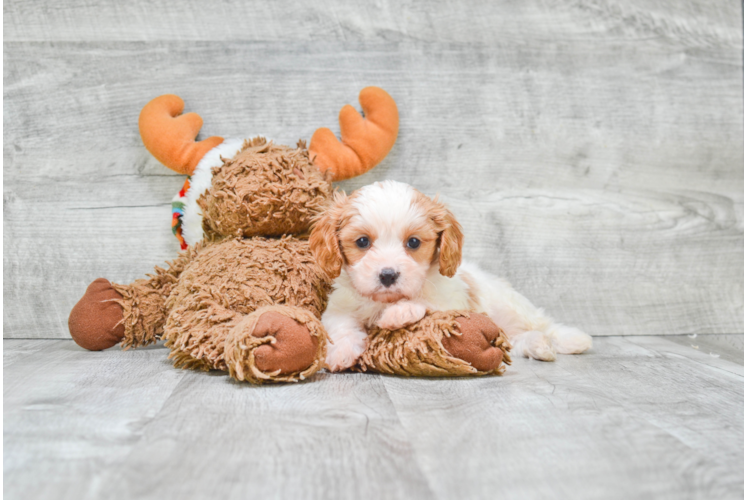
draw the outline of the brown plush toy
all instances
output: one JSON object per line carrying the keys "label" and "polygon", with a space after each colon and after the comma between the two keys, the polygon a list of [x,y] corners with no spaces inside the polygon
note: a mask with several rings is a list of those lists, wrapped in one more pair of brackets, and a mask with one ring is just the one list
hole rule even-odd
{"label": "brown plush toy", "polygon": [[[365,118],[348,105],[340,113],[342,144],[327,128],[315,131],[308,151],[301,140],[296,148],[275,144],[260,137],[247,140],[225,140],[217,136],[194,142],[203,121],[194,112],[182,115],[183,101],[174,94],[154,98],[141,112],[139,126],[145,147],[165,166],[190,176],[173,203],[173,230],[184,250],[165,270],[156,266],[154,274],[127,285],[113,284],[102,278],[93,281],[68,318],[71,336],[82,347],[98,351],[121,343],[124,348],[144,346],[163,338],[176,367],[227,370],[235,379],[254,383],[300,381],[323,368],[328,339],[320,320],[332,283],[313,258],[307,239],[314,218],[328,203],[332,194],[331,181],[357,176],[372,168],[388,154],[398,134],[398,112],[394,101],[384,90],[370,86],[359,94]],[[408,375],[470,375],[503,372],[509,346],[499,328],[483,315],[452,311],[431,314],[418,323],[395,332],[372,331],[370,347],[359,363],[359,370]]]}

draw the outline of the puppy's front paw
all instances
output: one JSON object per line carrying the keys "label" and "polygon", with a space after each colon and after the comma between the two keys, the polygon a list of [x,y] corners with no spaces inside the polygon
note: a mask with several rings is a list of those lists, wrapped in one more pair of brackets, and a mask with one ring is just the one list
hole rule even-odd
{"label": "puppy's front paw", "polygon": [[329,371],[333,372],[337,372],[345,370],[354,366],[363,353],[367,345],[365,332],[354,331],[347,335],[342,335],[335,339],[333,343],[328,343],[327,348],[327,354],[325,362]]}
{"label": "puppy's front paw", "polygon": [[376,323],[378,327],[389,330],[395,330],[414,323],[422,319],[426,313],[426,307],[421,304],[408,301],[400,301],[386,308],[382,315]]}

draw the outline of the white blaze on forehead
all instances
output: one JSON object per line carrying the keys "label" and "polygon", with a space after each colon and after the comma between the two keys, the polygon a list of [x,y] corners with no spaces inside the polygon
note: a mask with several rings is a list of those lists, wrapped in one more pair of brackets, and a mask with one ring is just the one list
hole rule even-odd
{"label": "white blaze on forehead", "polygon": [[351,203],[358,213],[352,220],[357,223],[377,229],[377,240],[391,242],[398,241],[405,236],[401,233],[405,228],[417,223],[423,222],[426,215],[414,202],[416,191],[410,186],[400,182],[388,180],[380,182],[361,188]]}
{"label": "white blaze on forehead", "polygon": [[[361,188],[351,199],[351,207],[354,214],[348,222],[363,232],[371,232],[372,246],[350,267],[347,263],[344,268],[355,290],[365,296],[379,300],[376,294],[382,295],[382,300],[399,300],[403,298],[411,299],[417,295],[423,287],[423,281],[431,263],[413,259],[406,248],[404,240],[412,235],[407,233],[413,228],[428,222],[428,216],[422,203],[417,202],[421,195],[409,185],[394,181],[384,181]],[[380,279],[380,272],[387,267],[400,274],[395,283],[385,288]]]}

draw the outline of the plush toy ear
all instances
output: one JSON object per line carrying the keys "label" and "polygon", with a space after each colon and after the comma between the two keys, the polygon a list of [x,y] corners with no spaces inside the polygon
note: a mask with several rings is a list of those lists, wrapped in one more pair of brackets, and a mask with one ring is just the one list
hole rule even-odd
{"label": "plush toy ear", "polygon": [[461,226],[451,211],[445,205],[434,198],[434,206],[431,212],[431,217],[435,224],[439,233],[439,264],[440,274],[449,277],[454,276],[461,262],[462,254],[463,234]]}
{"label": "plush toy ear", "polygon": [[197,165],[206,153],[223,142],[223,138],[214,136],[199,142],[194,142],[203,122],[200,116],[194,113],[181,114],[184,108],[184,103],[182,99],[175,95],[168,94],[157,97],[144,106],[139,116],[139,128],[142,140],[146,148],[156,159],[169,168],[181,174],[191,175]]}
{"label": "plush toy ear", "polygon": [[367,87],[360,92],[359,101],[365,115],[365,119],[350,105],[343,106],[339,115],[342,145],[328,128],[321,128],[315,131],[311,139],[309,149],[310,157],[317,168],[324,173],[328,171],[332,173],[332,180],[336,181],[348,179],[362,174],[371,169],[385,158],[395,143],[399,127],[399,117],[396,103],[387,92],[377,87]]}
{"label": "plush toy ear", "polygon": [[332,280],[340,275],[343,262],[343,256],[337,234],[344,215],[345,209],[348,203],[348,198],[344,193],[335,192],[333,198],[332,205],[319,215],[314,224],[309,240],[309,244],[317,263]]}

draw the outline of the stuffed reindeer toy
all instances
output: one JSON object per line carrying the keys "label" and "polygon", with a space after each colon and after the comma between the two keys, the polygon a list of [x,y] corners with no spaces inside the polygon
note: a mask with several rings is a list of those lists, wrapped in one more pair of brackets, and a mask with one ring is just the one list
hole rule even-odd
{"label": "stuffed reindeer toy", "polygon": [[[400,121],[395,101],[382,89],[370,86],[361,91],[359,98],[365,118],[349,105],[340,110],[341,143],[329,129],[321,128],[312,135],[309,150],[301,140],[295,148],[277,144],[262,137],[233,140],[214,137],[195,142],[203,120],[194,113],[182,114],[184,103],[177,95],[162,95],[146,105],[140,114],[139,127],[144,146],[165,166],[189,177],[173,202],[172,228],[184,251],[164,269],[156,266],[154,274],[129,284],[115,284],[101,277],[92,282],[69,316],[69,330],[75,342],[94,352],[120,344],[125,348],[144,346],[163,339],[176,367],[227,371],[234,379],[253,383],[301,381],[325,367],[328,337],[320,321],[333,281],[316,263],[307,239],[315,217],[329,205],[333,191],[331,182],[363,174],[385,158],[396,141]],[[415,324],[397,331],[372,330],[369,350],[354,369],[406,375],[475,375],[503,372],[509,346],[499,328],[484,316],[459,310],[432,314]],[[484,358],[490,348],[496,363],[476,369],[470,359]]]}

